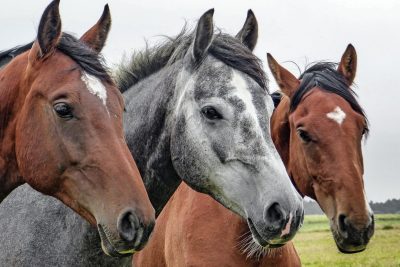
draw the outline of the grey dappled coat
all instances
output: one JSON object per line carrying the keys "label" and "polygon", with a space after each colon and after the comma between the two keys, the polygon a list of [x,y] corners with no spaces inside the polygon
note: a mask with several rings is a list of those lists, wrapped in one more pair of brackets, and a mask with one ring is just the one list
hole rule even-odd
{"label": "grey dappled coat", "polygon": [[[88,267],[93,266],[130,266],[131,261],[131,257],[119,259],[110,257],[105,255],[100,246],[100,239],[98,235],[97,230],[66,206],[56,199],[42,194],[32,189],[29,185],[25,184],[14,190],[0,205],[0,247],[0,267],[16,266],[21,267],[27,267],[82,266]],[[77,238],[71,238],[71,233],[77,234]]]}

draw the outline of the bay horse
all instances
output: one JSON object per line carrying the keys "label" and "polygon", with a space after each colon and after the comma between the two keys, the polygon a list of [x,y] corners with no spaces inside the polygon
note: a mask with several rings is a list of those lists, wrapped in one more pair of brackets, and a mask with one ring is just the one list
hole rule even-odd
{"label": "bay horse", "polygon": [[274,142],[283,160],[293,182],[303,196],[307,196],[317,201],[329,220],[332,233],[338,249],[344,253],[355,253],[365,250],[368,243],[374,232],[374,217],[366,197],[363,178],[364,169],[361,145],[362,139],[369,133],[369,125],[364,110],[358,102],[351,87],[355,78],[357,66],[357,54],[355,49],[350,43],[342,56],[339,64],[324,62],[315,64],[307,69],[298,79],[288,71],[277,63],[273,57],[268,54],[268,61],[271,71],[284,95],[271,120],[271,126]]}
{"label": "bay horse", "polygon": [[[372,214],[365,197],[362,176],[363,171],[361,147],[362,136],[368,132],[368,123],[363,110],[357,101],[350,87],[354,80],[356,69],[356,52],[353,46],[349,44],[336,70],[334,63],[318,63],[310,67],[297,79],[279,64],[268,53],[268,60],[271,71],[285,96],[277,99],[278,105],[271,118],[271,130],[272,137],[294,183],[301,193],[315,199],[320,205],[330,220],[333,236],[340,251],[346,253],[355,253],[365,249],[373,233],[374,226]],[[152,238],[145,249],[134,256],[134,266],[241,266],[302,266],[292,242],[281,248],[272,250],[255,244],[249,236],[249,230],[245,221],[207,196],[194,191],[182,183],[158,218]]]}
{"label": "bay horse", "polygon": [[[25,183],[40,192],[58,199],[92,224],[97,226],[104,252],[114,256],[128,255],[144,246],[154,225],[155,213],[146,192],[139,172],[124,140],[122,118],[124,105],[122,97],[111,78],[99,53],[104,45],[111,23],[109,10],[107,5],[99,22],[83,35],[80,40],[61,31],[61,19],[59,13],[59,1],[55,0],[48,5],[41,18],[36,39],[27,51],[12,59],[0,72],[0,202],[15,188]],[[12,214],[2,214],[2,219],[11,220]]]}
{"label": "bay horse", "polygon": [[[182,180],[193,188],[209,195],[244,218],[252,228],[256,242],[278,246],[292,238],[302,220],[303,211],[301,198],[292,185],[271,139],[267,114],[272,114],[273,102],[267,91],[266,78],[259,61],[243,43],[251,43],[254,32],[250,30],[243,30],[241,40],[223,33],[214,33],[213,10],[209,10],[200,19],[194,32],[182,31],[179,35],[153,47],[135,53],[130,60],[121,66],[117,73],[117,82],[124,95],[126,106],[124,117],[125,136],[129,147],[137,163],[155,210],[158,215]],[[72,265],[77,262],[90,266],[105,266],[104,259],[93,244],[97,237],[93,230],[78,218],[67,226],[62,244],[56,241],[57,237],[56,231],[45,231],[39,227],[64,216],[70,218],[70,212],[56,202],[48,199],[42,199],[29,189],[14,196],[9,202],[23,202],[40,201],[43,208],[53,210],[53,216],[41,216],[42,211],[32,206],[30,212],[21,212],[30,219],[32,212],[39,220],[29,224],[13,220],[31,243],[35,243],[36,254],[43,253],[49,257],[40,257],[41,263],[51,263],[59,260]],[[36,262],[37,258],[21,246],[9,251],[2,248],[4,240],[17,240],[15,234],[6,229],[0,237],[0,260],[19,257],[21,262]],[[6,210],[6,206],[0,205],[0,215]],[[85,236],[74,234],[77,231],[85,232]]]}

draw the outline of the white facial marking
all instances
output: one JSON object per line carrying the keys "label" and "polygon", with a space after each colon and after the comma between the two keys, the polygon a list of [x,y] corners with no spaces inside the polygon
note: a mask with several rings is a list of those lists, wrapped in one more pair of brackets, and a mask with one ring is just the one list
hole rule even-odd
{"label": "white facial marking", "polygon": [[106,103],[107,99],[107,91],[105,87],[101,81],[97,78],[91,75],[85,74],[84,73],[81,77],[82,81],[86,84],[87,88],[91,94],[95,95],[95,96],[99,97],[105,107],[106,107],[107,111],[108,111]]}
{"label": "white facial marking", "polygon": [[289,220],[285,227],[282,231],[281,236],[282,237],[290,233],[290,229],[292,221],[293,215],[292,217],[292,213],[290,213],[289,216]]}
{"label": "white facial marking", "polygon": [[327,114],[326,116],[330,119],[336,122],[337,122],[340,126],[346,117],[346,115],[338,105],[332,112],[328,113]]}
{"label": "white facial marking", "polygon": [[237,95],[244,103],[246,108],[247,114],[253,119],[257,126],[253,129],[259,130],[261,134],[261,129],[257,115],[257,112],[253,103],[252,96],[249,90],[248,91],[248,86],[245,80],[238,71],[234,70],[233,71],[233,76],[231,81],[231,85],[236,89],[233,93]]}

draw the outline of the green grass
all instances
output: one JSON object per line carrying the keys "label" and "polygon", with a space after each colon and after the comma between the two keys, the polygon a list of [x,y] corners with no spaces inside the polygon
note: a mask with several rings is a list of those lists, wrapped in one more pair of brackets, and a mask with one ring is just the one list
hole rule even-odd
{"label": "green grass", "polygon": [[338,252],[329,228],[328,220],[325,216],[313,215],[306,216],[303,227],[295,237],[294,241],[296,249],[301,259],[303,266],[307,267],[312,266],[342,266],[351,267],[355,266],[370,267],[380,266],[389,267],[395,266],[400,267],[400,214],[387,214],[383,215],[376,215],[375,233],[366,250],[360,253],[354,254],[343,254]]}

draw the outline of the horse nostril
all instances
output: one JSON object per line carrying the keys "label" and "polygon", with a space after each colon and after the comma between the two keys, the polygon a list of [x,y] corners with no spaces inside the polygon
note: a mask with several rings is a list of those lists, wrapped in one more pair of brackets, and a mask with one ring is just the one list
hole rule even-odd
{"label": "horse nostril", "polygon": [[366,239],[368,240],[372,237],[374,233],[375,223],[374,215],[372,213],[371,217],[371,221],[367,228],[366,235]]}
{"label": "horse nostril", "polygon": [[347,230],[348,226],[346,222],[346,216],[342,214],[341,213],[338,217],[338,221],[339,229],[342,234],[347,235]]}
{"label": "horse nostril", "polygon": [[296,214],[295,220],[296,224],[296,229],[298,229],[302,226],[304,218],[304,209],[302,208],[300,209],[298,209],[295,214]]}
{"label": "horse nostril", "polygon": [[127,211],[122,214],[119,219],[117,225],[119,234],[122,239],[129,242],[132,242],[135,238],[139,225],[139,220],[137,216],[131,211]]}
{"label": "horse nostril", "polygon": [[370,225],[369,223],[370,227],[372,225],[374,225],[375,221],[373,213],[370,217]]}
{"label": "horse nostril", "polygon": [[275,202],[272,204],[266,209],[265,214],[265,220],[272,230],[276,231],[281,229],[282,228],[285,221],[285,215],[283,210],[279,203]]}

